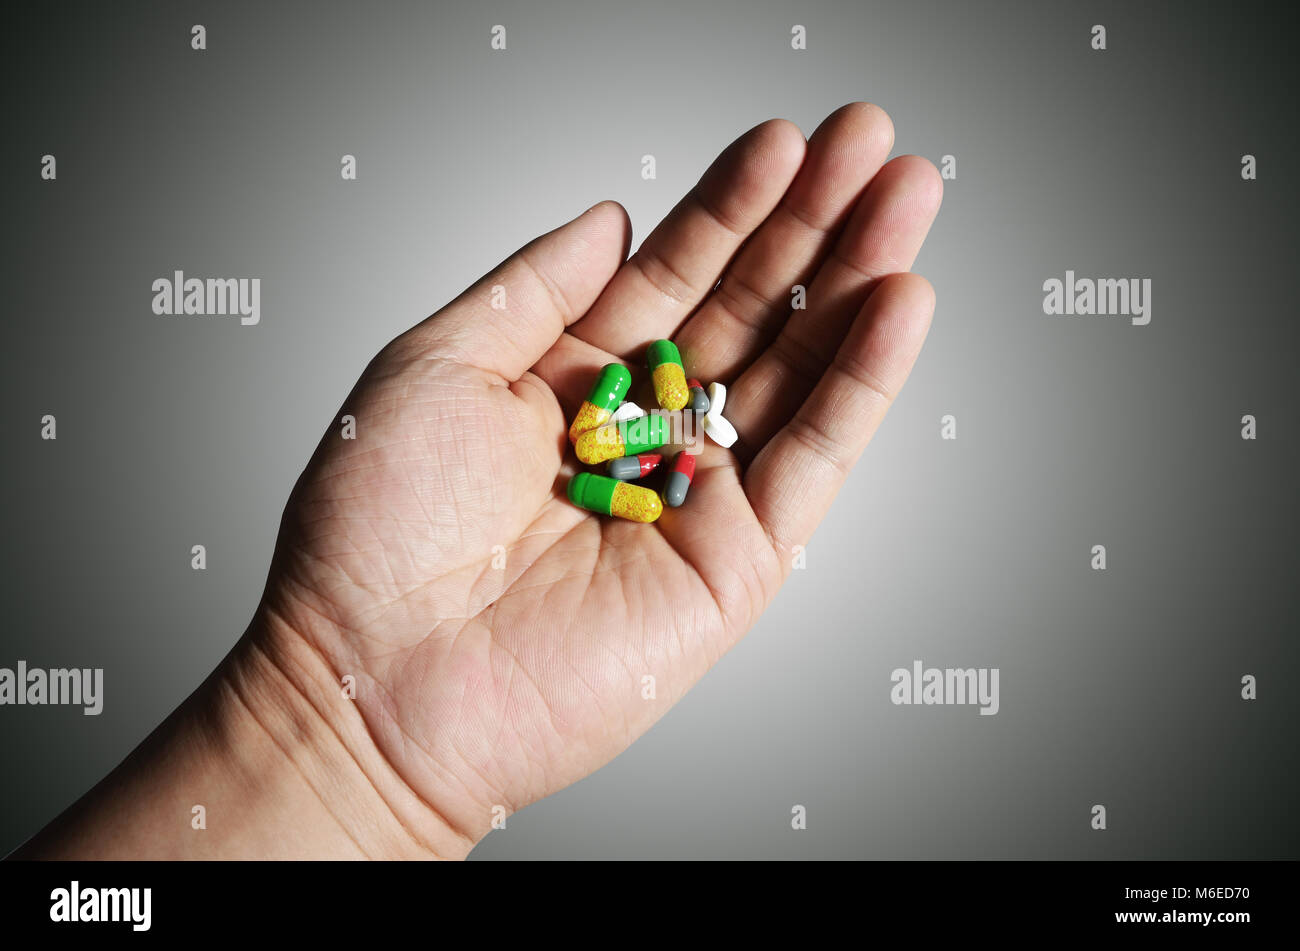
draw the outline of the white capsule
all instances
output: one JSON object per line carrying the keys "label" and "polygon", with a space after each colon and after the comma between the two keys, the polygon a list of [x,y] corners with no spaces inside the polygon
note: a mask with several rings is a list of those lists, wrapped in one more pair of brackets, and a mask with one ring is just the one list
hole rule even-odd
{"label": "white capsule", "polygon": [[713,441],[724,448],[731,448],[738,440],[738,434],[733,425],[723,417],[712,410],[704,416],[703,427],[705,432]]}
{"label": "white capsule", "polygon": [[636,418],[647,415],[646,411],[642,409],[636,404],[630,401],[624,401],[612,414],[605,424],[615,424],[625,420]]}
{"label": "white capsule", "polygon": [[707,393],[710,405],[709,412],[721,414],[725,407],[727,392],[725,385],[718,382],[713,382],[708,386]]}

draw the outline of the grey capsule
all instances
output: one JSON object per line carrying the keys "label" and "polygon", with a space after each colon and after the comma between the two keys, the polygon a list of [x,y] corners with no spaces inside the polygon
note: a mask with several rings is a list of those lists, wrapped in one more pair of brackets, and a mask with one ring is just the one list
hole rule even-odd
{"label": "grey capsule", "polygon": [[607,465],[607,473],[609,477],[623,481],[636,480],[646,476],[658,466],[662,460],[662,455],[655,453],[644,453],[640,455],[620,457],[609,461]]}
{"label": "grey capsule", "polygon": [[607,473],[609,477],[625,481],[634,480],[640,478],[640,464],[634,455],[610,460],[607,466]]}
{"label": "grey capsule", "polygon": [[684,450],[677,452],[673,459],[671,470],[667,475],[661,495],[665,504],[670,507],[678,507],[684,502],[696,469],[696,457],[692,454]]}
{"label": "grey capsule", "polygon": [[665,504],[670,507],[678,507],[684,503],[691,484],[690,478],[683,473],[674,471],[669,474],[665,482],[662,495]]}
{"label": "grey capsule", "polygon": [[690,387],[690,399],[689,408],[694,412],[702,415],[707,413],[710,408],[710,402],[706,393],[702,387],[696,386]]}

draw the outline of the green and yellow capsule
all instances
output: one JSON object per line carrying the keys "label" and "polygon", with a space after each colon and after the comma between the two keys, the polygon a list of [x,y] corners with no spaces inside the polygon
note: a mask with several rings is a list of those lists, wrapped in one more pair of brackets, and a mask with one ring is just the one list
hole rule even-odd
{"label": "green and yellow capsule", "polygon": [[691,396],[679,350],[671,341],[664,339],[655,341],[648,347],[647,362],[651,373],[657,400],[663,409],[674,411],[683,409],[690,400]]}
{"label": "green and yellow capsule", "polygon": [[612,363],[603,367],[598,378],[578,411],[569,430],[570,441],[576,443],[580,435],[605,423],[627,394],[631,383],[630,370],[621,364]]}
{"label": "green and yellow capsule", "polygon": [[576,442],[575,450],[578,457],[584,464],[599,465],[616,458],[637,455],[657,449],[669,441],[671,429],[669,419],[655,412],[647,415],[606,425],[583,433]]}
{"label": "green and yellow capsule", "polygon": [[574,476],[568,484],[567,494],[570,501],[579,507],[599,514],[610,515],[637,522],[647,523],[655,521],[662,513],[663,505],[657,493],[646,487],[587,472],[581,472]]}

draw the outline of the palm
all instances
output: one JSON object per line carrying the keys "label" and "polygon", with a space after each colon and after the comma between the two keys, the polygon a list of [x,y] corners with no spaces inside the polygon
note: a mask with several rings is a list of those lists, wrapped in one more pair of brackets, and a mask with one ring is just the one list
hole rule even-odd
{"label": "palm", "polygon": [[[372,364],[343,409],[357,418],[356,440],[327,436],[293,495],[267,603],[293,620],[339,675],[356,677],[356,703],[385,760],[421,799],[464,816],[466,801],[483,810],[465,824],[485,827],[492,805],[519,808],[586,775],[622,750],[656,720],[748,629],[770,600],[883,414],[918,350],[933,301],[923,280],[891,275],[909,266],[938,206],[937,175],[921,160],[901,158],[879,169],[893,137],[886,117],[874,108],[853,105],[831,116],[805,149],[788,124],[766,123],[737,142],[628,263],[621,264],[623,223],[616,207],[602,206],[524,250],[443,311],[391,344]],[[726,413],[742,435],[735,453],[706,446],[686,504],[647,526],[591,515],[567,503],[563,486],[577,466],[565,436],[568,421],[600,365],[619,360],[637,366],[646,341],[665,335],[678,341],[691,375],[731,387]],[[790,287],[807,286],[807,310],[790,312]],[[497,285],[506,288],[506,310],[492,311],[485,302]]]}

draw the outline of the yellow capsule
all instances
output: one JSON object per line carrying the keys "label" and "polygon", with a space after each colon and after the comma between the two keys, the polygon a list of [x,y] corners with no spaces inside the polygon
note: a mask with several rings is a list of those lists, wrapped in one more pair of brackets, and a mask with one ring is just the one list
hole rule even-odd
{"label": "yellow capsule", "polygon": [[657,340],[648,347],[647,360],[652,376],[656,397],[662,409],[676,411],[685,408],[691,397],[680,354],[677,347],[670,340]]}
{"label": "yellow capsule", "polygon": [[569,432],[570,441],[575,443],[582,434],[597,428],[607,421],[612,414],[610,410],[601,408],[588,401],[584,401],[574,419]]}
{"label": "yellow capsule", "polygon": [[576,415],[569,431],[570,442],[576,442],[581,434],[604,424],[610,417],[628,391],[631,383],[630,371],[622,364],[607,364],[602,370]]}
{"label": "yellow capsule", "polygon": [[613,479],[606,476],[583,472],[576,475],[571,479],[567,491],[568,498],[579,507],[605,515],[611,515],[633,521],[646,523],[655,521],[662,513],[663,505],[656,492],[646,487]]}
{"label": "yellow capsule", "polygon": [[599,465],[616,458],[639,454],[657,449],[668,441],[671,432],[668,418],[657,414],[652,414],[614,424],[608,424],[580,435],[575,446],[576,455],[584,464]]}
{"label": "yellow capsule", "polygon": [[679,365],[663,364],[652,373],[657,401],[665,409],[674,411],[683,409],[689,401],[690,393],[683,370]]}
{"label": "yellow capsule", "polygon": [[575,445],[575,452],[580,461],[588,465],[599,465],[616,458],[626,455],[625,443],[621,437],[618,425],[607,425],[582,433],[578,438]]}
{"label": "yellow capsule", "polygon": [[614,491],[611,506],[611,514],[624,519],[645,523],[654,522],[663,511],[662,501],[656,492],[646,487],[621,481]]}

